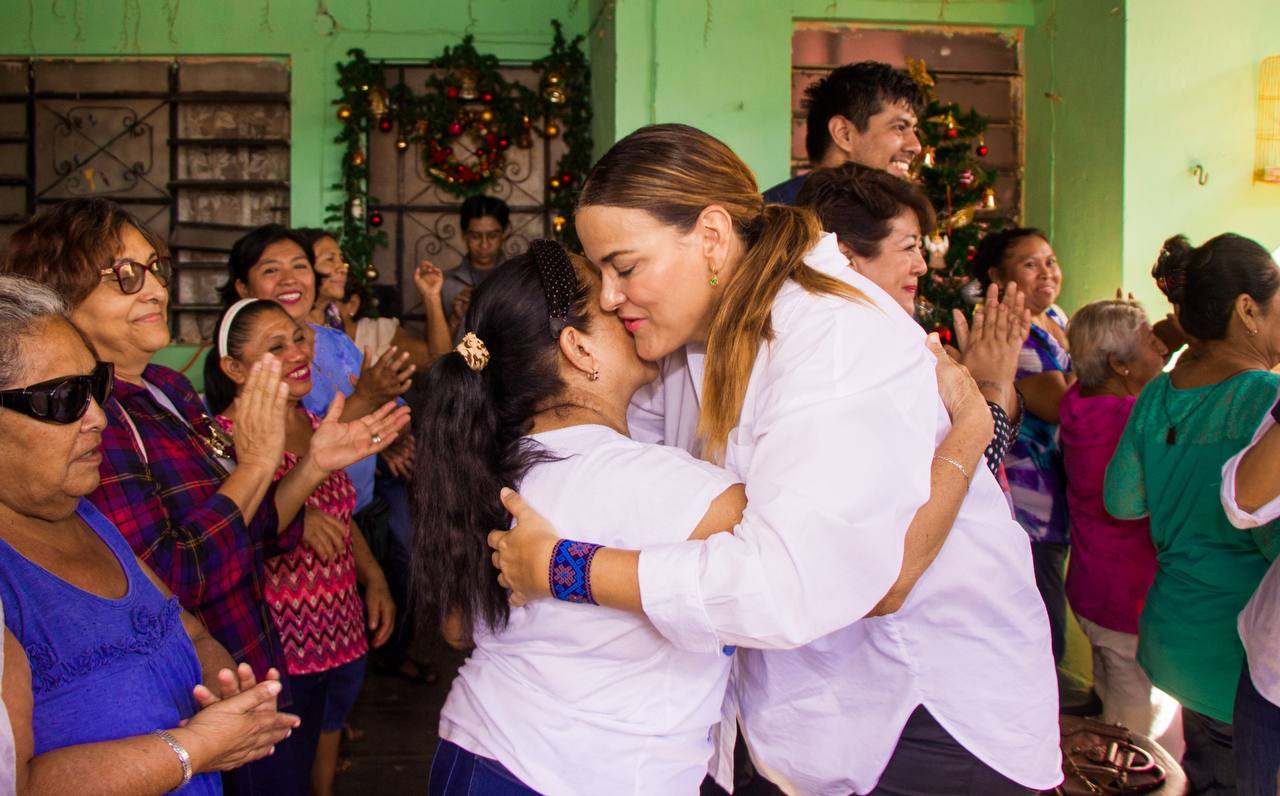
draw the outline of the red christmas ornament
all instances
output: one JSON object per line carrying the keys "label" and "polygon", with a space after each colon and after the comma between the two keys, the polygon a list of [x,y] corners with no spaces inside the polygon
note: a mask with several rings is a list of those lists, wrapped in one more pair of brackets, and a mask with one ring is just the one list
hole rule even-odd
{"label": "red christmas ornament", "polygon": [[481,96],[481,101],[485,103],[490,103],[494,100],[494,96],[492,92],[485,91]]}
{"label": "red christmas ornament", "polygon": [[958,128],[954,127],[948,127],[945,132],[946,137],[949,139],[954,139],[958,137],[959,133]]}
{"label": "red christmas ornament", "polygon": [[455,121],[450,123],[447,128],[448,135],[453,136],[457,136],[461,134],[463,130],[463,127],[461,123]]}
{"label": "red christmas ornament", "polygon": [[566,173],[561,175],[560,179],[561,183],[567,185],[572,182],[573,177],[571,173]]}
{"label": "red christmas ornament", "polygon": [[493,147],[497,145],[498,138],[497,138],[496,134],[490,133],[484,134],[484,139],[486,143],[489,147]]}
{"label": "red christmas ornament", "polygon": [[449,99],[456,99],[459,95],[459,89],[455,86],[451,85],[446,87],[445,92],[445,96]]}
{"label": "red christmas ornament", "polygon": [[484,147],[478,147],[475,151],[476,156],[479,158],[484,158],[488,154],[488,150]]}
{"label": "red christmas ornament", "polygon": [[393,123],[389,117],[384,117],[378,121],[378,128],[383,132],[390,132],[393,128]]}
{"label": "red christmas ornament", "polygon": [[450,150],[444,148],[436,147],[431,150],[431,159],[432,163],[438,165],[443,164],[449,160],[450,154]]}
{"label": "red christmas ornament", "polygon": [[976,154],[980,157],[985,157],[989,154],[989,150],[988,146],[984,144],[980,144],[976,149]]}
{"label": "red christmas ornament", "polygon": [[940,325],[931,330],[937,334],[941,343],[945,345],[950,345],[953,339],[951,330],[945,326]]}
{"label": "red christmas ornament", "polygon": [[502,137],[497,140],[496,145],[500,150],[504,150],[510,146],[510,141],[507,137]]}
{"label": "red christmas ornament", "polygon": [[376,227],[380,227],[383,222],[383,217],[379,210],[374,210],[369,215],[368,220],[371,226]]}

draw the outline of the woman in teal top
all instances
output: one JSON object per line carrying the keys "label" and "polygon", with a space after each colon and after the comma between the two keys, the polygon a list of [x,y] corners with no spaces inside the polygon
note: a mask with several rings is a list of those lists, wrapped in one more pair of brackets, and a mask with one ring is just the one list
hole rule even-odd
{"label": "woman in teal top", "polygon": [[1280,362],[1280,270],[1265,249],[1252,241],[1228,233],[1193,249],[1182,236],[1166,242],[1153,272],[1194,342],[1171,373],[1158,376],[1141,392],[1107,472],[1104,496],[1107,510],[1120,520],[1148,517],[1159,566],[1140,620],[1138,659],[1154,684],[1183,703],[1187,750],[1184,765],[1195,793],[1234,792],[1230,725],[1236,687],[1244,659],[1235,621],[1280,549],[1280,535],[1274,525],[1262,526],[1249,535],[1230,526],[1219,498],[1223,463],[1246,446],[1276,399],[1280,376],[1268,372]]}

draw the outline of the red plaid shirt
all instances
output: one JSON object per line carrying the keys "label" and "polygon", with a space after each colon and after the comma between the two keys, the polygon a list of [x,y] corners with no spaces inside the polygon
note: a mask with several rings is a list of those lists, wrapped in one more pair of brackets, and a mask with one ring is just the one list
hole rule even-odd
{"label": "red plaid shirt", "polygon": [[[224,645],[234,660],[248,662],[259,679],[271,665],[286,672],[284,656],[262,595],[266,558],[294,548],[302,538],[303,513],[280,534],[272,487],[247,525],[234,501],[216,492],[228,474],[205,448],[194,430],[157,401],[147,389],[116,379],[106,409],[108,423],[102,434],[101,484],[89,500],[117,526],[137,555],[151,567],[185,607],[202,620],[214,638]],[[188,422],[201,429],[206,410],[189,381],[176,371],[151,364],[142,377],[165,394]],[[145,444],[145,456],[140,452],[129,419]]]}

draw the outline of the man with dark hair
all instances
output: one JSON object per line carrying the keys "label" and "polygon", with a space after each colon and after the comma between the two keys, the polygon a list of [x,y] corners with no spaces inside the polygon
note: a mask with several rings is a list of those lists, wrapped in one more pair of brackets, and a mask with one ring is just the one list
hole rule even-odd
{"label": "man with dark hair", "polygon": [[464,201],[460,209],[460,226],[467,252],[457,267],[446,271],[441,298],[451,331],[456,337],[474,289],[479,286],[504,258],[503,247],[510,224],[510,209],[504,201],[495,197],[478,195]]}
{"label": "man with dark hair", "polygon": [[[806,150],[813,169],[833,167],[852,161],[906,178],[912,162],[922,149],[916,131],[918,116],[924,109],[924,99],[916,83],[907,73],[880,62],[865,61],[838,68],[806,89],[804,105],[807,110]],[[791,205],[808,175],[799,175],[764,192],[765,201]]]}

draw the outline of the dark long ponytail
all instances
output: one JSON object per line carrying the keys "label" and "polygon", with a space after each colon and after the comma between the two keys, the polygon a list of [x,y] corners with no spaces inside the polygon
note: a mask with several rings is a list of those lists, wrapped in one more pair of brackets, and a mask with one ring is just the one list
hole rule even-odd
{"label": "dark long ponytail", "polygon": [[493,529],[508,527],[511,518],[499,500],[501,487],[515,487],[531,466],[551,456],[527,437],[535,414],[563,391],[557,334],[562,325],[587,330],[592,278],[581,266],[558,285],[570,295],[564,323],[553,326],[542,274],[534,254],[524,253],[501,264],[474,293],[464,323],[464,331],[474,333],[489,351],[488,364],[474,370],[457,351],[438,358],[426,376],[421,404],[414,407],[418,445],[412,494],[415,523],[412,556],[413,597],[422,621],[459,612],[468,631],[480,624],[493,629],[505,626],[509,613],[507,594],[497,583],[497,570],[492,566],[486,535]]}

